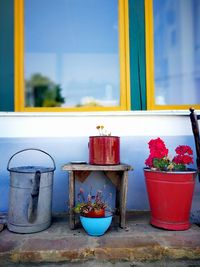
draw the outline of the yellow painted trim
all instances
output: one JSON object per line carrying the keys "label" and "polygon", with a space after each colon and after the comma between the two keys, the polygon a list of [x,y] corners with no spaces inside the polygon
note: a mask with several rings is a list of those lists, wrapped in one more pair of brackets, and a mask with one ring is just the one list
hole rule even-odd
{"label": "yellow painted trim", "polygon": [[153,109],[155,103],[154,102],[154,94],[155,96],[154,87],[154,47],[153,28],[153,1],[151,0],[145,0],[145,29],[146,49],[146,80],[147,100],[147,109]]}
{"label": "yellow painted trim", "polygon": [[181,105],[157,105],[155,104],[152,109],[153,110],[187,110],[192,107],[196,109],[200,109],[200,105],[193,104]]}
{"label": "yellow painted trim", "polygon": [[15,103],[15,111],[22,111],[24,106],[24,31],[23,27],[24,13],[23,0],[14,0],[14,40],[15,44],[14,49],[14,84],[15,88],[14,92],[15,98],[14,105]]}
{"label": "yellow painted trim", "polygon": [[153,8],[153,0],[145,0],[145,26],[146,48],[146,79],[147,101],[147,109],[150,110],[177,110],[188,109],[192,106],[196,109],[200,109],[200,105],[193,105],[189,104],[185,105],[157,105],[155,102],[155,93],[154,72],[154,35]]}
{"label": "yellow painted trim", "polygon": [[48,108],[48,107],[43,108],[41,107],[25,107],[24,110],[26,112],[75,112],[73,111],[79,112],[102,111],[121,111],[125,110],[123,108],[115,107],[94,107],[84,106],[82,107],[66,108],[52,107]]}
{"label": "yellow painted trim", "polygon": [[130,60],[129,49],[129,31],[128,4],[128,0],[119,0],[119,49],[120,69],[120,95],[121,105],[122,109],[126,110],[130,110],[130,65],[129,58]]}
{"label": "yellow painted trim", "polygon": [[25,93],[24,74],[24,0],[14,0],[15,10],[15,74],[15,111],[22,111],[33,112],[37,111],[46,112],[80,111],[105,111],[130,110],[130,81],[129,42],[129,29],[128,6],[128,0],[118,0],[119,6],[119,50],[120,72],[120,105],[113,107],[79,107],[69,108],[55,107],[49,108],[45,107],[43,108],[29,107],[25,107],[25,101],[24,97]]}

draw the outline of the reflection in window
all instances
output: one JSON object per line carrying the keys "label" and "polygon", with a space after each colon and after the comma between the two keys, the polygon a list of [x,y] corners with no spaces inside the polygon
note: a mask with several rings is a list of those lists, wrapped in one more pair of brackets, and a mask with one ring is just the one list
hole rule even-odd
{"label": "reflection in window", "polygon": [[156,104],[160,105],[199,104],[200,94],[200,26],[200,0],[154,0],[154,11],[154,48],[155,84]]}
{"label": "reflection in window", "polygon": [[118,0],[112,0],[35,0],[25,0],[25,83],[26,87],[25,98],[25,107],[69,107],[92,106],[120,106],[120,100],[119,62],[118,31]]}

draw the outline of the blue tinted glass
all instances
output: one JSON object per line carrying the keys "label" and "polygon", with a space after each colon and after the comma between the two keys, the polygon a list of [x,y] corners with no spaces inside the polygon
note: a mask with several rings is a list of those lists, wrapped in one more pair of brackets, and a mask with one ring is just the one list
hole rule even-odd
{"label": "blue tinted glass", "polygon": [[154,50],[155,82],[156,104],[163,105],[170,104],[174,105],[185,104],[199,104],[200,94],[200,12],[200,0],[154,0]]}
{"label": "blue tinted glass", "polygon": [[26,90],[26,106],[52,106],[72,107],[88,105],[97,106],[117,106],[120,102],[119,75],[118,20],[118,0],[112,0],[33,0],[25,0],[25,68]]}

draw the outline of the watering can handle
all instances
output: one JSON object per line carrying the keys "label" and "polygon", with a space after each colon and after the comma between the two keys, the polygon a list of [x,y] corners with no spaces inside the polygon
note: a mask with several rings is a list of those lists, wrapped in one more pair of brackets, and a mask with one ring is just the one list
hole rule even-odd
{"label": "watering can handle", "polygon": [[27,148],[29,149],[24,149],[19,151],[12,155],[8,162],[7,166],[7,170],[9,171],[11,170],[10,167],[10,163],[13,158],[18,154],[23,152],[31,150],[38,151],[47,155],[50,157],[53,163],[53,171],[55,171],[56,167],[55,162],[51,155],[44,151],[40,149],[32,148]]}
{"label": "watering can handle", "polygon": [[32,188],[29,202],[28,207],[28,222],[32,223],[35,222],[35,221],[37,217],[38,199],[39,198],[40,184],[41,173],[40,171],[36,171],[35,176],[33,180],[33,184]]}

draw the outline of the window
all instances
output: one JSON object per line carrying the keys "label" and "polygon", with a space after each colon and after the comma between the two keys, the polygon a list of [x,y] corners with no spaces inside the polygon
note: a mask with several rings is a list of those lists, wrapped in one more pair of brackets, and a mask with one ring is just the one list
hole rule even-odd
{"label": "window", "polygon": [[198,108],[200,107],[200,30],[199,26],[200,20],[200,0],[146,0],[145,4],[146,18],[146,56],[147,88],[147,97],[148,109],[183,109],[192,106]]}
{"label": "window", "polygon": [[130,109],[129,60],[128,19],[128,0],[28,0],[15,0],[15,111],[65,111],[110,110],[125,110]]}

